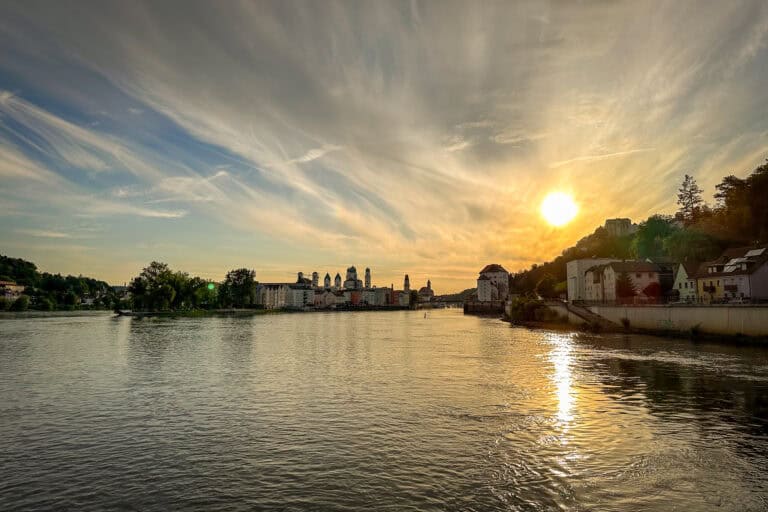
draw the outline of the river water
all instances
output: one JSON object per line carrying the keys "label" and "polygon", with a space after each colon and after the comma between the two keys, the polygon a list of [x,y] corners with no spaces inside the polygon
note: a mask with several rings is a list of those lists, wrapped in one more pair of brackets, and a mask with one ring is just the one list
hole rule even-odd
{"label": "river water", "polygon": [[458,309],[424,312],[307,313],[235,318],[129,319],[104,314],[32,318],[0,317],[0,510],[234,510],[447,510],[744,511],[768,509],[768,350],[631,335],[581,335],[514,328],[498,320],[465,316]]}

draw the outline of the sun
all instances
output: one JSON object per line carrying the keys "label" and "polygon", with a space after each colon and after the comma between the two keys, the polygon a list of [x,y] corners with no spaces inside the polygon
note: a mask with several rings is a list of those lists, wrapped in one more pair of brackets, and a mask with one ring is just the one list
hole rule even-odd
{"label": "sun", "polygon": [[550,225],[558,227],[566,225],[575,217],[578,212],[578,207],[570,195],[560,192],[552,192],[546,196],[541,205],[540,210],[541,214]]}

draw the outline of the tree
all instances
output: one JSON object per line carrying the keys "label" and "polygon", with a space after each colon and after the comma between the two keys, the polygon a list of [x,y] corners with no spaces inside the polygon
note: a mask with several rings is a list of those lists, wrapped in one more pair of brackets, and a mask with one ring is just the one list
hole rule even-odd
{"label": "tree", "polygon": [[677,230],[671,217],[662,215],[653,215],[640,225],[632,243],[632,251],[635,257],[642,259],[657,257],[665,255],[664,246],[664,240]]}
{"label": "tree", "polygon": [[554,277],[551,274],[547,273],[536,283],[535,293],[540,297],[548,299],[556,298],[557,294],[555,291],[555,286],[558,284]]}
{"label": "tree", "polygon": [[230,270],[226,276],[224,282],[220,288],[220,296],[222,303],[228,306],[239,307],[245,307],[255,304],[256,292],[255,271],[244,268]]}
{"label": "tree", "polygon": [[620,272],[616,279],[616,295],[620,302],[628,302],[633,297],[637,295],[637,291],[636,286],[627,272]]}
{"label": "tree", "polygon": [[698,185],[692,176],[686,174],[682,184],[678,191],[678,198],[677,202],[680,206],[678,213],[682,220],[687,224],[693,223],[698,216],[704,201],[701,196],[703,191]]}
{"label": "tree", "polygon": [[678,230],[673,232],[663,240],[663,249],[667,256],[671,257],[677,262],[699,262],[712,260],[718,256],[722,251],[722,247],[717,239],[696,229],[690,228]]}
{"label": "tree", "polygon": [[25,295],[20,295],[11,305],[10,310],[18,312],[27,310],[29,305],[29,297]]}

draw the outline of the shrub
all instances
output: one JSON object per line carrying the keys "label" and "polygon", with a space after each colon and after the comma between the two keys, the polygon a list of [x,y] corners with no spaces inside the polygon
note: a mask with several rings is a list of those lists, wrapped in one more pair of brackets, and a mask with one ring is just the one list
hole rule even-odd
{"label": "shrub", "polygon": [[20,295],[13,303],[10,308],[11,311],[27,311],[29,304],[29,297],[25,295]]}

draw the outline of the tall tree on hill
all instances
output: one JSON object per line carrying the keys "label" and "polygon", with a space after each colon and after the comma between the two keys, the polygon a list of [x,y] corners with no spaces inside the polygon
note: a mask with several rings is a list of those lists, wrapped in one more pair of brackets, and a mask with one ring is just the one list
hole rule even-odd
{"label": "tall tree on hill", "polygon": [[678,215],[687,225],[695,222],[701,211],[704,203],[702,196],[703,191],[698,185],[692,176],[686,174],[680,188],[678,189],[677,202],[680,207],[678,211]]}

